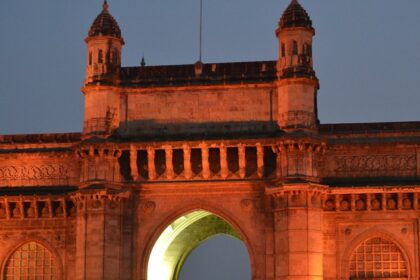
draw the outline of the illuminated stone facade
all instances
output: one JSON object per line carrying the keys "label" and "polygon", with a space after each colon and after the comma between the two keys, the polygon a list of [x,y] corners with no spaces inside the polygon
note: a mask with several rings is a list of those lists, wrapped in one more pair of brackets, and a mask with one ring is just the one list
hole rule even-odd
{"label": "illuminated stone facade", "polygon": [[124,279],[155,280],[176,279],[186,257],[201,242],[217,234],[228,234],[243,241],[248,249],[253,280],[354,279],[419,279],[420,171],[420,123],[320,124],[317,117],[317,92],[319,85],[312,63],[312,39],[315,34],[310,17],[297,1],[293,0],[281,18],[276,34],[279,39],[278,61],[158,66],[121,67],[121,54],[124,41],[117,23],[110,14],[106,3],[90,29],[87,39],[87,76],[82,90],[85,97],[85,120],[83,133],[0,136],[0,259],[1,279]]}

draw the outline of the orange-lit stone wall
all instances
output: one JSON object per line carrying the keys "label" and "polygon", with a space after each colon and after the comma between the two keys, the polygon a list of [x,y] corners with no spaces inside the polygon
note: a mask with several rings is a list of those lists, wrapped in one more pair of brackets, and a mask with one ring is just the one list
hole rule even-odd
{"label": "orange-lit stone wall", "polygon": [[[33,135],[1,136],[2,162],[0,169],[0,260],[3,278],[10,273],[11,255],[27,242],[36,242],[48,250],[56,264],[59,279],[147,279],[147,265],[150,252],[163,229],[179,217],[196,210],[205,210],[227,221],[239,235],[249,250],[253,279],[363,279],[371,275],[404,279],[419,279],[419,238],[420,188],[416,181],[419,176],[419,145],[416,139],[420,136],[418,123],[338,125],[320,125],[318,138],[284,136],[275,138],[184,141],[126,141],[118,143],[111,141],[94,142],[82,140],[81,134]],[[374,132],[377,126],[384,127],[381,133]]]}

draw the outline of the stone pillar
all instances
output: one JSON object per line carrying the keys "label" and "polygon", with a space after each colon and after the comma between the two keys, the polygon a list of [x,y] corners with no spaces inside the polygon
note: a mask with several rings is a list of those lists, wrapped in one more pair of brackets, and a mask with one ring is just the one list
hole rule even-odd
{"label": "stone pillar", "polygon": [[367,211],[371,211],[371,203],[372,201],[371,194],[367,193],[366,196],[366,209]]}
{"label": "stone pillar", "polygon": [[173,160],[173,151],[171,146],[165,146],[165,163],[166,167],[165,170],[166,174],[166,178],[171,181],[174,177]]}
{"label": "stone pillar", "polygon": [[382,195],[382,210],[385,211],[387,210],[387,203],[388,205],[387,200],[387,193],[383,192]]}
{"label": "stone pillar", "polygon": [[133,181],[137,181],[139,177],[138,169],[137,164],[137,151],[134,146],[130,146],[130,164],[131,176]]}
{"label": "stone pillar", "polygon": [[403,208],[403,197],[401,192],[398,192],[397,195],[398,198],[397,207],[398,210],[402,210]]}
{"label": "stone pillar", "polygon": [[222,179],[226,179],[228,176],[228,172],[229,172],[228,168],[227,155],[227,149],[225,145],[223,143],[220,147],[220,157],[221,175]]}
{"label": "stone pillar", "polygon": [[191,179],[192,177],[191,157],[191,148],[189,145],[185,144],[183,146],[183,150],[184,168],[184,175],[186,179]]}
{"label": "stone pillar", "polygon": [[148,170],[149,180],[154,180],[156,179],[155,162],[155,150],[154,148],[149,146],[150,147],[147,147],[148,166]]}
{"label": "stone pillar", "polygon": [[313,186],[309,184],[303,184],[301,185],[288,185],[269,190],[273,198],[274,222],[275,274],[275,280],[323,280],[323,248],[322,217],[321,196],[325,192],[325,188],[321,186]]}
{"label": "stone pillar", "polygon": [[284,159],[283,153],[283,149],[282,145],[278,146],[273,146],[272,148],[274,152],[275,154],[276,152],[276,177],[278,178],[282,177],[283,173],[283,169],[282,171],[283,165],[283,157]]}
{"label": "stone pillar", "polygon": [[241,144],[238,147],[238,151],[239,169],[239,175],[241,179],[244,179],[246,175],[246,160],[245,149],[245,145]]}
{"label": "stone pillar", "polygon": [[264,147],[259,143],[258,142],[256,147],[257,151],[257,175],[259,179],[263,178],[264,174]]}
{"label": "stone pillar", "polygon": [[129,197],[129,193],[111,194],[105,190],[95,191],[96,192],[84,193],[80,192],[73,195],[72,198],[77,208],[76,225],[76,268],[73,275],[75,280],[90,280],[103,279],[116,280],[121,279],[123,274],[128,272],[122,271],[122,250],[121,246],[122,242],[122,201]]}
{"label": "stone pillar", "polygon": [[4,203],[5,207],[6,215],[7,220],[10,220],[11,219],[11,215],[10,206],[7,198],[4,198]]}
{"label": "stone pillar", "polygon": [[209,179],[210,175],[209,158],[209,151],[208,147],[206,143],[203,143],[199,146],[201,147],[202,161],[202,175],[204,179]]}

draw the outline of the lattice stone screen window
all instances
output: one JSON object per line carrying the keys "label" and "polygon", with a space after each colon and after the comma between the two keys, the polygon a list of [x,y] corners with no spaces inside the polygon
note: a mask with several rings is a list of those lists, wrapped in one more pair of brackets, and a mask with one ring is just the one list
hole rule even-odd
{"label": "lattice stone screen window", "polygon": [[33,242],[29,242],[20,247],[11,255],[6,264],[4,271],[4,277],[6,280],[10,279],[17,280],[59,280],[59,272],[54,257],[50,251],[39,243]]}
{"label": "lattice stone screen window", "polygon": [[355,249],[351,257],[350,268],[350,279],[404,279],[408,277],[408,273],[407,264],[399,248],[394,243],[382,238],[378,237],[365,241]]}

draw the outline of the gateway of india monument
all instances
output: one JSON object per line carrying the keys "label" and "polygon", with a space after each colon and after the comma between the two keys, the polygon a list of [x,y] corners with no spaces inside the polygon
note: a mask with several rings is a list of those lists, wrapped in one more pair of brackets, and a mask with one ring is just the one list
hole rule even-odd
{"label": "gateway of india monument", "polygon": [[278,42],[278,57],[273,61],[236,62],[157,66],[122,67],[121,58],[124,42],[122,33],[106,2],[90,28],[85,40],[87,49],[86,76],[82,90],[85,102],[83,133],[0,135],[0,279],[111,280],[178,280],[180,271],[190,252],[204,241],[218,234],[226,234],[242,241],[248,252],[253,280],[420,279],[419,257],[420,239],[420,122],[337,124],[323,124],[318,121],[317,102],[318,80],[313,66],[312,45],[315,30],[308,14],[297,0],[292,0],[274,29]]}

